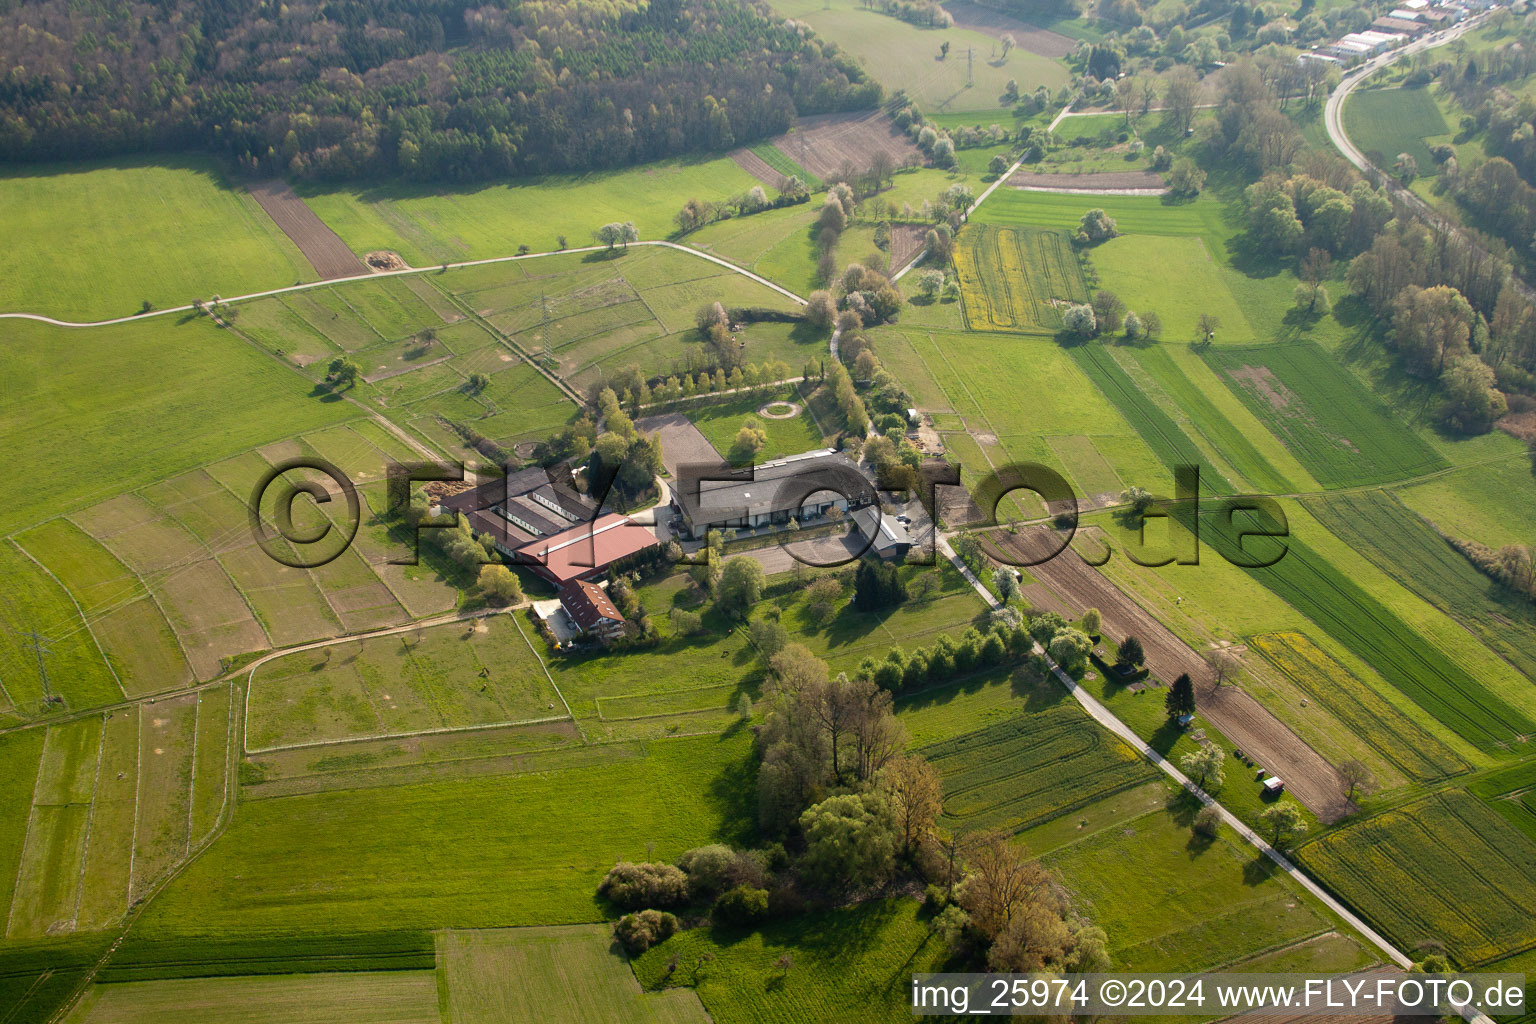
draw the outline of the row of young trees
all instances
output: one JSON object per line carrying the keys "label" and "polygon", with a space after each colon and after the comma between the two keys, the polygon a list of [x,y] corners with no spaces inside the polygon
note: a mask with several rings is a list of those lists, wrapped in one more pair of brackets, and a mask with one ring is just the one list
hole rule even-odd
{"label": "row of young trees", "polygon": [[850,58],[816,40],[803,24],[774,20],[757,7],[728,0],[662,0],[648,4],[475,6],[463,0],[292,0],[284,4],[233,5],[219,0],[173,0],[152,6],[79,8],[62,0],[37,0],[0,11],[0,159],[39,160],[197,147],[226,155],[248,172],[320,179],[397,176],[413,180],[462,181],[517,174],[618,166],[692,152],[717,151],[787,131],[796,115],[875,107],[882,91]]}

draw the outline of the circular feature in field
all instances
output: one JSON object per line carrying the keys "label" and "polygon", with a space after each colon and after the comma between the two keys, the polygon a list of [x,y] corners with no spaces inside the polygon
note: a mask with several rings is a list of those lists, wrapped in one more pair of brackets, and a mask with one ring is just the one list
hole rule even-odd
{"label": "circular feature in field", "polygon": [[785,401],[778,401],[768,403],[758,409],[758,414],[768,419],[783,420],[793,419],[799,415],[802,409],[801,404]]}

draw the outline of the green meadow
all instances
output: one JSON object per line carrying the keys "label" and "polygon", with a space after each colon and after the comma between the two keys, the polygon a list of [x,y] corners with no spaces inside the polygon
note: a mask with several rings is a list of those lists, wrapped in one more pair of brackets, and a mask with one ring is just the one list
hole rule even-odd
{"label": "green meadow", "polygon": [[159,309],[219,295],[245,294],[314,279],[314,271],[299,251],[249,195],[220,176],[212,162],[195,156],[12,167],[0,174],[0,207],[7,211],[0,229],[0,248],[9,254],[6,273],[0,281],[0,312],[30,312],[68,320],[108,319],[133,315],[146,300]]}
{"label": "green meadow", "polygon": [[593,232],[607,221],[634,221],[643,239],[665,238],[674,231],[673,217],[690,197],[719,202],[760,183],[727,157],[719,157],[475,187],[448,189],[394,185],[342,189],[306,188],[301,194],[314,212],[356,251],[394,250],[413,266],[428,267],[439,263],[512,255],[525,243],[535,251],[552,251],[564,245],[571,248],[593,245]]}

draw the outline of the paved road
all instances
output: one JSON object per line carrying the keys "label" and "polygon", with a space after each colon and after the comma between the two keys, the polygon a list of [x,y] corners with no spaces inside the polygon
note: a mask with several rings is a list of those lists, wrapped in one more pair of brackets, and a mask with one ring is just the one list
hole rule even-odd
{"label": "paved road", "polygon": [[[1059,681],[1095,720],[1116,735],[1204,804],[1216,808],[1225,823],[1338,915],[1397,965],[1406,968],[1413,961],[1322,888],[1253,830],[1192,782],[1176,767],[1150,746],[1091,694],[1086,691],[1036,643],[1035,652],[1043,657]],[[992,594],[960,559],[942,533],[938,542],[939,548],[991,608],[1001,607]]]}
{"label": "paved road", "polygon": [[[354,281],[436,272],[444,267],[455,269],[544,258],[550,256],[588,253],[603,251],[609,247],[599,245],[452,263],[431,267],[376,272],[307,283],[222,299],[226,303],[240,302]],[[803,297],[757,274],[727,260],[682,244],[661,240],[631,242],[630,246],[650,246],[667,248],[706,260],[754,281],[802,305],[807,303]],[[26,319],[66,328],[98,327],[132,322],[193,311],[195,307],[186,305],[105,320],[81,322],[61,320],[38,314],[22,312],[0,313],[0,319]]]}

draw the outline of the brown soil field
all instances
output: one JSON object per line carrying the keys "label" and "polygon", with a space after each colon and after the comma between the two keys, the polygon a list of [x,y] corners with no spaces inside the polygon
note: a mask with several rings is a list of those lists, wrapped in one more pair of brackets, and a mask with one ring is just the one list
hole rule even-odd
{"label": "brown soil field", "polygon": [[812,174],[824,180],[835,179],[849,164],[857,171],[866,170],[875,151],[885,151],[898,166],[922,161],[921,153],[906,136],[897,130],[886,114],[864,112],[823,115],[800,119],[794,131],[773,140],[776,147]]}
{"label": "brown soil field", "polygon": [[323,280],[364,274],[368,269],[333,230],[323,223],[289,186],[282,181],[272,180],[250,186],[250,193],[284,233],[292,240]]}
{"label": "brown soil field", "polygon": [[[1186,672],[1194,679],[1200,711],[1227,739],[1285,781],[1287,789],[1325,822],[1333,822],[1357,809],[1346,799],[1347,787],[1334,767],[1254,698],[1235,685],[1216,686],[1211,668],[1203,658],[1113,583],[1070,550],[1027,570],[1039,582],[1024,588],[1024,596],[1033,605],[1074,619],[1091,606],[1102,612],[1104,634],[1117,642],[1128,635],[1136,635],[1144,646],[1147,667],[1153,676],[1167,682]],[[984,545],[1026,560],[1045,554],[1058,542],[1050,528],[1032,527],[1022,529],[1016,536],[1000,530],[983,535]]]}
{"label": "brown soil field", "polygon": [[999,39],[1004,33],[1011,34],[1019,49],[1053,59],[1059,59],[1071,53],[1077,47],[1077,41],[1067,36],[1023,22],[1007,14],[967,1],[946,3],[945,8],[953,17],[957,27],[974,30]]}
{"label": "brown soil field", "polygon": [[1012,187],[1040,189],[1044,188],[1088,192],[1138,190],[1155,190],[1162,193],[1167,187],[1161,175],[1150,171],[1094,172],[1080,174],[1039,172],[1020,169],[1009,178],[1007,183]]}
{"label": "brown soil field", "polygon": [[902,268],[916,258],[922,252],[926,230],[925,226],[913,224],[894,224],[891,229],[890,265],[893,272]]}
{"label": "brown soil field", "polygon": [[732,151],[729,155],[739,166],[765,185],[775,189],[782,189],[785,177],[779,173],[749,149],[742,148]]}

